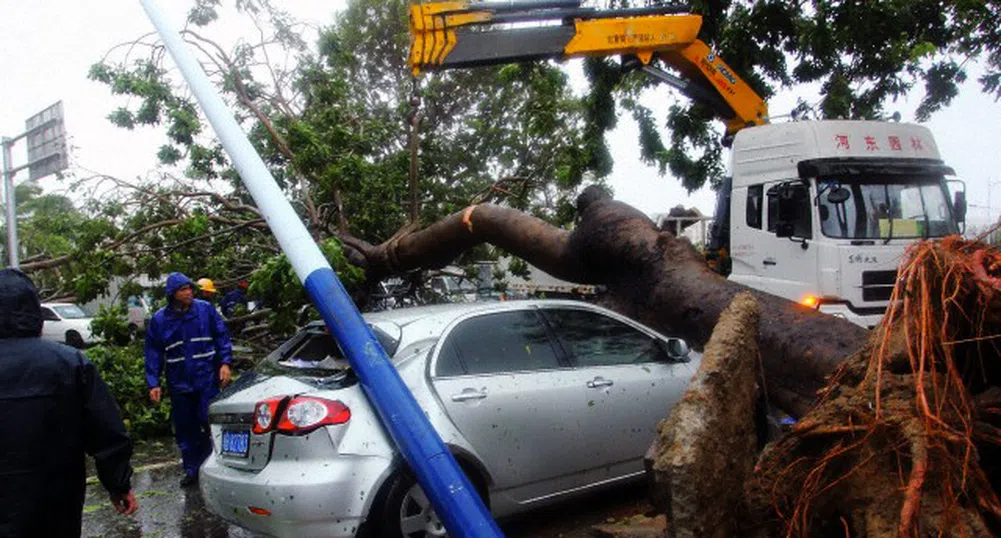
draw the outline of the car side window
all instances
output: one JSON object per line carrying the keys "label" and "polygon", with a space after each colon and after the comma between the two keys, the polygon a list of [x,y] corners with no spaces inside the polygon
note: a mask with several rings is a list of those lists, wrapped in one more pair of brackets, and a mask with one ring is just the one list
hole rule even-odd
{"label": "car side window", "polygon": [[604,366],[643,363],[656,361],[661,354],[654,338],[628,325],[607,316],[594,312],[576,309],[545,309],[544,313],[560,342],[569,354],[574,365],[580,367]]}
{"label": "car side window", "polygon": [[465,369],[459,357],[452,340],[444,343],[439,353],[438,359],[435,368],[435,375],[438,377],[446,377],[462,375],[466,373]]}
{"label": "car side window", "polygon": [[60,321],[60,318],[50,309],[46,307],[42,307],[41,309],[43,321]]}
{"label": "car side window", "polygon": [[536,311],[523,310],[497,313],[472,318],[462,322],[453,329],[447,338],[442,351],[452,344],[467,374],[473,375],[517,371],[527,371],[559,368],[560,364],[544,324]]}

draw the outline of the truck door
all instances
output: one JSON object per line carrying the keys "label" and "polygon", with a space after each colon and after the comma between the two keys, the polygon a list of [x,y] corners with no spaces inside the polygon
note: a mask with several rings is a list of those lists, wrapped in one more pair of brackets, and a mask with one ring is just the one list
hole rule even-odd
{"label": "truck door", "polygon": [[767,231],[770,236],[767,249],[762,249],[764,254],[761,260],[763,272],[762,290],[800,303],[809,296],[817,297],[819,293],[818,274],[818,246],[812,244],[814,239],[814,215],[810,186],[799,181],[765,183],[764,187]]}
{"label": "truck door", "polygon": [[731,197],[730,232],[730,257],[733,265],[729,279],[751,287],[761,289],[765,275],[765,267],[762,261],[768,256],[773,256],[771,244],[777,242],[774,234],[767,231],[764,224],[764,183],[745,187],[735,188]]}

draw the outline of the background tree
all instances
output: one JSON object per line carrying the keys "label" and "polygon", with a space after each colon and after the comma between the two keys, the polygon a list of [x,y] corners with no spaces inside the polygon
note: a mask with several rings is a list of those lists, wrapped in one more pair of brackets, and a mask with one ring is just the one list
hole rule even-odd
{"label": "background tree", "polygon": [[[416,80],[406,71],[406,1],[352,0],[330,28],[323,29],[314,51],[301,38],[306,30],[266,0],[240,1],[229,11],[216,0],[200,0],[191,11],[184,36],[222,92],[290,200],[336,264],[364,261],[351,246],[358,238],[376,243],[389,239],[409,220],[408,175],[410,156],[407,120],[414,112],[414,88],[422,98],[417,113],[421,137],[417,213],[422,221],[433,221],[473,202],[500,201],[562,225],[572,220],[572,201],[590,168],[581,150],[584,112],[582,101],[572,94],[566,74],[556,66],[544,64],[485,69]],[[223,151],[211,134],[180,77],[168,67],[162,45],[151,36],[116,47],[90,70],[90,77],[123,98],[123,106],[109,113],[109,120],[125,129],[161,127],[166,139],[156,156],[161,170],[144,178],[127,180],[94,173],[75,178],[74,186],[89,189],[85,220],[103,225],[85,241],[71,242],[28,259],[24,269],[52,275],[66,291],[86,281],[88,288],[74,291],[76,300],[85,301],[102,292],[111,276],[145,274],[155,277],[177,269],[196,277],[208,276],[225,286],[255,273],[271,278],[284,270],[278,249]],[[254,285],[251,292],[267,296],[276,311],[295,312],[306,300],[295,280],[279,279]],[[243,23],[257,37],[226,45],[209,37],[222,16],[228,24]],[[469,252],[467,261],[498,255],[489,248]],[[272,321],[288,328],[289,319]]]}

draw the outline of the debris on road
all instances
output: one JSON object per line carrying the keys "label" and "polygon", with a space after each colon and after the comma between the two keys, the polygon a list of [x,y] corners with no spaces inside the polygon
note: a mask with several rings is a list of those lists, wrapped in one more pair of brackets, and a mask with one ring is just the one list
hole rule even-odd
{"label": "debris on road", "polygon": [[621,522],[604,524],[593,527],[592,534],[595,538],[662,538],[665,534],[667,526],[667,520],[665,516],[661,515],[654,517],[650,517],[643,515],[637,515]]}

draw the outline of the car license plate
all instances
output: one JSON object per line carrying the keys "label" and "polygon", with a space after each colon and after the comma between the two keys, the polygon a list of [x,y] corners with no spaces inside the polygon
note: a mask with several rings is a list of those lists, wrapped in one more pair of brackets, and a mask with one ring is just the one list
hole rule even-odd
{"label": "car license plate", "polygon": [[246,458],[249,452],[249,442],[250,432],[245,430],[243,431],[222,431],[222,447],[221,454],[228,456],[232,456]]}

